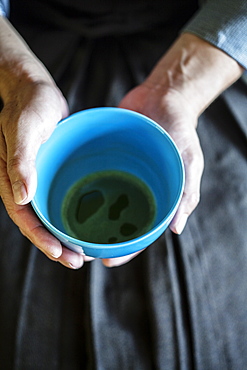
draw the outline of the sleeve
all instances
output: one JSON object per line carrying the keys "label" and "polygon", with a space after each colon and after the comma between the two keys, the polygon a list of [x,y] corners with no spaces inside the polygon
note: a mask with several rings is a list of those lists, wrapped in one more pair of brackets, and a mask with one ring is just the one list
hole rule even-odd
{"label": "sleeve", "polygon": [[183,27],[183,32],[187,32],[192,33],[204,39],[225,52],[238,62],[242,66],[247,70],[247,0],[209,0],[203,3],[201,8],[189,22]]}
{"label": "sleeve", "polygon": [[9,14],[9,1],[7,0],[0,0],[0,16],[5,16],[6,18]]}

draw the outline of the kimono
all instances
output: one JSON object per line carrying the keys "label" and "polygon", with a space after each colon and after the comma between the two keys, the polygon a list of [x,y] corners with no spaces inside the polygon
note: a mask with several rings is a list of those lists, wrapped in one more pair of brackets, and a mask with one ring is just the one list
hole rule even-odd
{"label": "kimono", "polygon": [[[52,262],[23,236],[7,215],[4,205],[0,202],[0,364],[5,369],[74,369],[140,370],[159,369],[175,370],[244,369],[247,361],[247,178],[247,87],[244,76],[220,95],[199,118],[198,133],[205,160],[205,166],[201,187],[201,201],[190,217],[183,232],[179,237],[167,229],[159,239],[128,264],[111,269],[107,268],[97,259],[74,271]],[[51,74],[68,101],[71,113],[88,108],[102,106],[117,106],[124,95],[144,80],[159,59],[181,32],[190,32],[208,41],[229,55],[247,69],[247,0],[210,0],[199,3],[195,0],[127,0],[117,1],[43,0],[13,0],[9,2],[1,0],[1,16],[7,16]]]}

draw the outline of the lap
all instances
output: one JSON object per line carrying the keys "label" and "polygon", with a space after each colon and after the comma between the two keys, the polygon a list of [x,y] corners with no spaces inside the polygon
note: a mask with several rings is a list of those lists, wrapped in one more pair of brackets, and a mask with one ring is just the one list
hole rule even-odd
{"label": "lap", "polygon": [[[14,360],[17,369],[48,368],[53,369],[76,368],[139,369],[161,368],[176,369],[243,368],[247,356],[246,343],[247,323],[246,316],[247,290],[245,282],[247,249],[246,222],[247,199],[246,146],[246,86],[239,81],[214,102],[201,117],[198,131],[205,158],[205,169],[202,181],[201,201],[181,236],[172,235],[168,229],[160,239],[133,261],[119,268],[107,269],[97,260],[77,271],[71,271],[48,260],[22,236],[8,217],[2,205],[0,209],[1,251],[0,270],[1,280],[0,337],[2,363],[10,368]],[[154,37],[145,38],[145,34],[126,39],[107,38],[100,40],[80,40],[73,37],[72,49],[66,51],[64,60],[58,61],[52,55],[45,57],[47,51],[45,45],[36,48],[68,98],[72,111],[94,106],[116,105],[130,88],[141,82],[159,56],[164,52],[163,39]],[[105,54],[111,53],[111,61]],[[167,47],[171,41],[166,39]]]}

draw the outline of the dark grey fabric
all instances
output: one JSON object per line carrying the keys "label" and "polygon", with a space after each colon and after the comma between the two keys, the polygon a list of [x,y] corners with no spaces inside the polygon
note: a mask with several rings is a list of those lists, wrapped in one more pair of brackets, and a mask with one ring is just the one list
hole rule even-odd
{"label": "dark grey fabric", "polygon": [[208,41],[228,54],[236,60],[247,70],[247,0],[232,0],[234,1],[226,0],[206,0],[203,5],[203,6],[189,22],[184,29],[184,31],[196,34],[198,36]]}
{"label": "dark grey fabric", "polygon": [[35,23],[41,27],[54,28],[70,30],[82,36],[89,37],[97,37],[109,35],[123,35],[150,29],[155,26],[166,23],[169,24],[174,23],[182,25],[185,19],[189,17],[197,8],[197,0],[178,0],[174,1],[170,0],[134,0],[136,1],[128,0],[121,1],[111,0],[103,0],[105,1],[93,0],[88,1],[76,0],[71,1],[65,0],[28,0],[22,1],[10,0],[10,4],[12,11],[12,15],[16,14],[18,18],[27,24],[31,24]]}
{"label": "dark grey fabric", "polygon": [[[104,267],[99,260],[87,264],[79,271],[72,271],[49,260],[23,237],[8,217],[1,203],[0,208],[0,364],[3,369],[34,370],[80,369],[135,370],[156,369],[209,370],[214,369],[241,370],[246,367],[247,355],[247,234],[246,230],[247,206],[246,136],[247,132],[247,90],[242,81],[238,81],[215,101],[201,117],[198,130],[205,157],[205,169],[202,182],[201,202],[190,218],[182,235],[178,237],[167,230],[160,239],[127,265],[111,269]],[[15,24],[50,70],[68,99],[72,112],[89,107],[117,105],[122,97],[129,89],[142,81],[157,60],[165,51],[177,34],[177,25],[164,26],[132,35],[110,36],[89,39],[68,31],[46,29],[32,32],[28,24],[22,25],[15,16]]]}

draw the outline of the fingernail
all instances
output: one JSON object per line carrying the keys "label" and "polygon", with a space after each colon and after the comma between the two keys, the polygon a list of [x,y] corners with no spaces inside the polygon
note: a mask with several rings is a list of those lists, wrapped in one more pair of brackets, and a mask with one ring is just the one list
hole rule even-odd
{"label": "fingernail", "polygon": [[12,186],[14,198],[15,203],[18,204],[22,204],[27,198],[27,193],[25,185],[20,181],[16,181]]}
{"label": "fingernail", "polygon": [[177,234],[181,234],[184,229],[185,226],[187,222],[188,216],[189,215],[184,214],[182,215],[181,216],[177,224],[176,229]]}
{"label": "fingernail", "polygon": [[78,266],[76,266],[70,262],[68,262],[67,265],[69,268],[76,270],[82,267],[82,264],[81,264]]}
{"label": "fingernail", "polygon": [[56,258],[54,259],[58,259],[61,255],[61,251],[57,251],[59,252],[50,252],[51,257]]}

